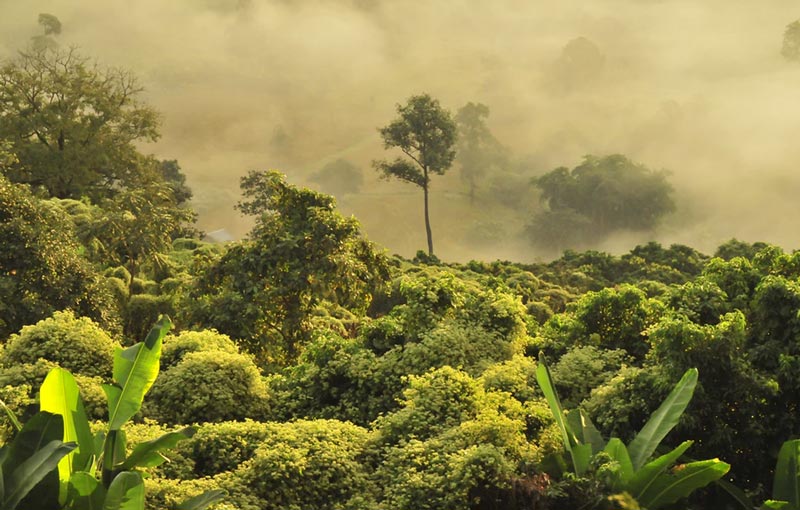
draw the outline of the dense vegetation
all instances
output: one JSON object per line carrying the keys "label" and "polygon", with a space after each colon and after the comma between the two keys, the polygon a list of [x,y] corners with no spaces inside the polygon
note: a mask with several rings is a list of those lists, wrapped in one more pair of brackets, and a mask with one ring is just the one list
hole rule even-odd
{"label": "dense vegetation", "polygon": [[[237,207],[257,220],[247,240],[215,245],[197,239],[185,201],[191,194],[177,163],[139,154],[134,141],[157,136],[156,116],[135,100],[136,83],[123,74],[91,68],[74,53],[41,47],[0,68],[0,395],[9,415],[0,430],[9,457],[0,456],[6,488],[21,483],[6,458],[25,458],[25,434],[48,428],[57,400],[51,387],[56,376],[73,394],[60,430],[78,430],[75,444],[54,439],[49,470],[64,475],[59,459],[71,459],[67,474],[78,494],[57,483],[47,508],[81,508],[97,494],[110,499],[122,482],[147,486],[147,508],[172,508],[189,497],[218,487],[228,492],[219,509],[415,510],[420,509],[734,508],[745,496],[727,484],[707,485],[722,476],[760,503],[772,496],[797,504],[780,483],[771,491],[779,450],[783,464],[798,460],[782,444],[800,433],[800,256],[766,244],[729,241],[710,256],[683,245],[642,244],[624,255],[569,251],[550,263],[476,262],[449,265],[422,251],[414,261],[388,255],[363,237],[358,221],[338,214],[333,197],[291,185],[278,171],[253,171],[241,180],[244,199]],[[558,169],[537,180],[552,214],[584,223],[592,232],[648,227],[673,207],[665,177],[619,156],[589,158],[575,170]],[[473,104],[451,119],[430,96],[416,96],[398,110],[402,117],[381,131],[386,145],[402,147],[415,162],[375,163],[383,171],[427,189],[430,173],[442,174],[454,160],[455,123],[472,130],[460,145],[470,187],[480,178],[477,161],[503,150],[480,125],[489,110]],[[650,470],[670,482],[704,465],[716,471],[686,499],[658,498],[635,484]],[[645,448],[639,434],[662,416],[659,406],[679,399],[683,403]],[[141,356],[148,357],[148,380],[133,399],[126,392]],[[431,132],[416,132],[414,115],[445,122]],[[439,135],[445,138],[429,156],[417,144]],[[101,449],[93,446],[88,430],[103,432]],[[168,321],[160,315],[171,315],[177,328],[165,338]],[[23,500],[2,496],[3,509]],[[567,426],[560,406],[573,411]],[[346,164],[325,171],[347,174]],[[537,219],[534,233],[551,220]],[[43,470],[42,485],[54,482]],[[120,402],[133,403],[120,415]]]}

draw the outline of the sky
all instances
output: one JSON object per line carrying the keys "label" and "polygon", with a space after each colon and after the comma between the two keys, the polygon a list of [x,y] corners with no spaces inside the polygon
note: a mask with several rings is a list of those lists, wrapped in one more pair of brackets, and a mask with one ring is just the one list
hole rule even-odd
{"label": "sky", "polygon": [[[669,170],[678,210],[655,231],[620,233],[595,248],[624,253],[640,242],[684,243],[710,253],[728,238],[773,242],[790,249],[799,248],[797,221],[800,211],[800,143],[800,66],[779,55],[785,26],[800,17],[800,4],[793,1],[693,0],[285,0],[0,0],[0,58],[11,58],[38,33],[37,14],[53,13],[64,25],[58,44],[75,47],[101,64],[129,69],[145,88],[141,98],[162,113],[162,138],[141,150],[180,163],[194,192],[201,230],[225,229],[241,237],[250,226],[232,207],[239,198],[238,178],[253,169],[278,169],[299,185],[314,185],[310,177],[327,163],[343,157],[364,171],[365,182],[360,193],[337,197],[341,211],[359,218],[369,238],[406,257],[425,247],[421,191],[412,185],[378,180],[370,161],[394,155],[384,151],[377,129],[394,119],[396,105],[414,94],[429,93],[453,112],[471,100],[490,106],[489,127],[513,157],[513,173],[521,184],[558,166],[575,167],[584,155],[623,154],[655,170]],[[533,260],[551,255],[533,249],[522,232],[528,218],[542,208],[534,187],[520,185],[526,199],[511,207],[496,198],[470,201],[455,165],[447,175],[432,180],[431,219],[438,256],[448,260],[489,259]],[[566,58],[564,47],[581,37],[597,52],[579,60]]]}

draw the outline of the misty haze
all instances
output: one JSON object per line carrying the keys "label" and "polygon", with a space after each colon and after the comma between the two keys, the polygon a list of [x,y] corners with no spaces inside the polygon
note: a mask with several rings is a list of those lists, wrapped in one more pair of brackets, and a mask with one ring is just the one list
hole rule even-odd
{"label": "misty haze", "polygon": [[[407,257],[425,245],[420,192],[405,183],[379,180],[370,162],[386,157],[377,130],[394,118],[395,106],[414,94],[429,93],[453,114],[470,101],[488,106],[487,126],[507,152],[506,162],[482,177],[471,200],[457,160],[446,174],[431,181],[431,222],[439,256],[447,260],[510,258],[523,261],[556,254],[527,243],[525,227],[543,206],[531,179],[561,166],[575,168],[585,155],[621,154],[655,171],[668,170],[676,209],[648,231],[618,231],[590,247],[621,253],[646,240],[687,244],[709,252],[730,237],[795,246],[800,176],[796,170],[800,148],[793,138],[800,128],[799,67],[780,55],[784,27],[798,15],[796,2],[781,0],[760,4],[714,1],[466,2],[438,2],[185,0],[171,2],[1,1],[0,55],[11,57],[41,31],[36,22],[38,13],[54,13],[64,26],[57,42],[63,47],[76,46],[83,55],[130,70],[145,89],[142,98],[163,115],[161,140],[141,148],[163,159],[177,159],[187,176],[202,231],[225,229],[240,238],[250,227],[231,207],[239,198],[238,179],[251,169],[278,169],[292,182],[335,194],[341,211],[357,216],[370,238]],[[312,179],[324,166],[341,159],[361,173],[363,181],[357,190],[345,193]],[[509,203],[503,197],[508,186],[520,195]]]}

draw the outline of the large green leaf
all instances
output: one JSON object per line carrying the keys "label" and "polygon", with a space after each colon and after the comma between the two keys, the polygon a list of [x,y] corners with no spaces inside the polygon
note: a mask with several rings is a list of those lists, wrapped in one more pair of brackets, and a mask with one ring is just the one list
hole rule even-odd
{"label": "large green leaf", "polygon": [[197,496],[188,499],[177,506],[175,510],[203,510],[212,505],[221,502],[227,493],[223,490],[209,490]]}
{"label": "large green leaf", "polygon": [[571,454],[574,466],[575,473],[578,475],[583,475],[588,469],[592,456],[592,446],[588,444],[577,444],[572,447]]}
{"label": "large green leaf", "polygon": [[[14,510],[21,501],[49,474],[57,469],[59,461],[76,447],[76,443],[64,443],[59,439],[50,441],[38,448],[34,453],[19,464],[8,466],[4,469],[6,476],[4,482],[4,499],[2,503],[2,510]],[[52,499],[57,493],[51,495],[43,491],[37,491],[32,499],[28,499],[28,505],[38,509],[50,507],[50,503],[45,501]],[[9,467],[13,469],[9,474],[7,471]]]}
{"label": "large green leaf", "polygon": [[577,470],[580,458],[576,464],[576,458],[573,452],[573,446],[579,443],[567,425],[562,407],[551,378],[546,362],[544,354],[540,351],[538,365],[536,369],[536,379],[545,397],[555,421],[561,433],[565,448],[571,455],[573,462],[573,468]]}
{"label": "large green leaf", "polygon": [[578,442],[584,444],[590,444],[592,448],[592,453],[596,453],[603,450],[605,443],[601,435],[588,416],[584,413],[582,409],[575,409],[566,413],[566,422],[569,429],[575,436]]}
{"label": "large green leaf", "polygon": [[659,407],[651,416],[649,420],[627,447],[635,470],[640,469],[647,461],[667,434],[678,422],[683,412],[691,400],[697,382],[698,370],[694,368],[688,370]]}
{"label": "large green leaf", "polygon": [[145,395],[152,385],[158,375],[162,341],[171,326],[171,322],[167,316],[162,316],[151,330],[145,341],[123,350],[118,348],[115,353],[113,373],[115,386],[104,386],[109,403],[109,430],[118,430],[140,410]]}
{"label": "large green leaf", "polygon": [[63,417],[47,412],[39,412],[30,419],[27,422],[14,438],[9,447],[5,463],[12,466],[20,463],[25,459],[31,456],[45,444],[55,440],[61,440],[63,437]]}
{"label": "large green leaf", "polygon": [[641,494],[645,492],[665,470],[675,463],[680,456],[693,444],[693,441],[685,441],[668,453],[657,458],[647,464],[639,470],[635,472],[628,485],[627,491],[638,500]]}
{"label": "large green leaf", "polygon": [[676,466],[671,472],[661,474],[637,499],[640,505],[651,510],[656,510],[688,496],[695,490],[704,487],[725,475],[730,470],[730,465],[717,459],[709,459]]}
{"label": "large green leaf", "polygon": [[118,468],[122,470],[129,470],[138,467],[154,467],[159,465],[166,460],[160,452],[164,450],[174,448],[179,441],[192,437],[197,430],[193,427],[187,427],[178,431],[170,432],[163,435],[156,439],[138,444],[134,448],[123,464]]}
{"label": "large green leaf", "polygon": [[614,486],[614,490],[622,490],[630,481],[633,477],[634,473],[633,466],[627,449],[623,442],[618,438],[611,438],[606,445],[604,450],[612,459],[618,463],[619,467],[617,480]]}
{"label": "large green leaf", "polygon": [[73,472],[87,470],[92,462],[93,454],[93,438],[75,379],[69,372],[61,368],[54,368],[48,374],[40,388],[40,409],[61,416],[63,420],[64,428],[63,442],[77,442],[78,448],[65,457],[59,464],[59,477],[61,481],[60,502],[65,503],[68,483]]}
{"label": "large green leaf", "polygon": [[800,473],[798,466],[800,463],[800,440],[791,440],[783,443],[778,455],[773,484],[773,500],[787,501],[791,507],[800,508]]}
{"label": "large green leaf", "polygon": [[[14,438],[7,451],[7,455],[4,461],[6,465],[6,477],[11,470],[33,455],[45,445],[53,441],[61,441],[64,435],[63,420],[61,416],[46,412],[39,412],[26,422],[20,431]],[[36,492],[36,506],[42,510],[59,507],[59,473],[55,470],[46,474],[39,483]],[[32,506],[30,502],[25,500],[26,506]]]}
{"label": "large green leaf", "polygon": [[74,473],[70,479],[69,484],[67,503],[67,507],[76,510],[101,510],[105,499],[105,488],[93,475],[87,472],[79,471]]}
{"label": "large green leaf", "polygon": [[139,473],[128,471],[121,473],[114,478],[107,491],[104,505],[102,510],[143,510],[145,503],[145,489],[142,477]]}

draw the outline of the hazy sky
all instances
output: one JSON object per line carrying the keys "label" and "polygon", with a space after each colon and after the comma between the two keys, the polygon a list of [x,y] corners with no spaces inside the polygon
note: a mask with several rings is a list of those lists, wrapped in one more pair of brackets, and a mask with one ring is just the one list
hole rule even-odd
{"label": "hazy sky", "polygon": [[[787,62],[779,55],[784,26],[800,16],[797,0],[758,2],[735,0],[402,0],[103,0],[0,0],[0,54],[10,56],[36,33],[38,12],[54,13],[62,22],[61,45],[75,45],[102,63],[131,69],[146,88],[144,99],[163,113],[163,139],[142,149],[180,162],[190,179],[203,229],[227,228],[240,235],[247,229],[230,206],[238,199],[238,177],[253,168],[278,168],[299,184],[326,163],[342,156],[363,169],[367,178],[364,194],[340,197],[341,209],[358,217],[371,238],[406,256],[425,246],[420,193],[414,186],[376,181],[369,161],[385,156],[376,129],[393,119],[395,104],[416,93],[429,92],[453,111],[469,101],[486,103],[491,109],[490,126],[526,173],[541,174],[557,166],[576,166],[584,154],[623,153],[653,169],[670,169],[680,210],[657,233],[618,236],[601,248],[623,252],[652,236],[665,243],[682,242],[709,251],[725,239],[765,240],[797,249],[800,174],[795,167],[800,159],[800,65]],[[519,216],[497,204],[469,204],[454,167],[449,176],[433,181],[432,220],[437,252],[446,259],[499,258],[532,259],[535,255],[518,238]],[[603,58],[593,69],[571,67],[560,58],[565,44],[583,36],[597,46]],[[467,242],[471,228],[491,222],[507,223],[507,240],[483,247]],[[531,191],[530,210],[537,208],[535,192]]]}

